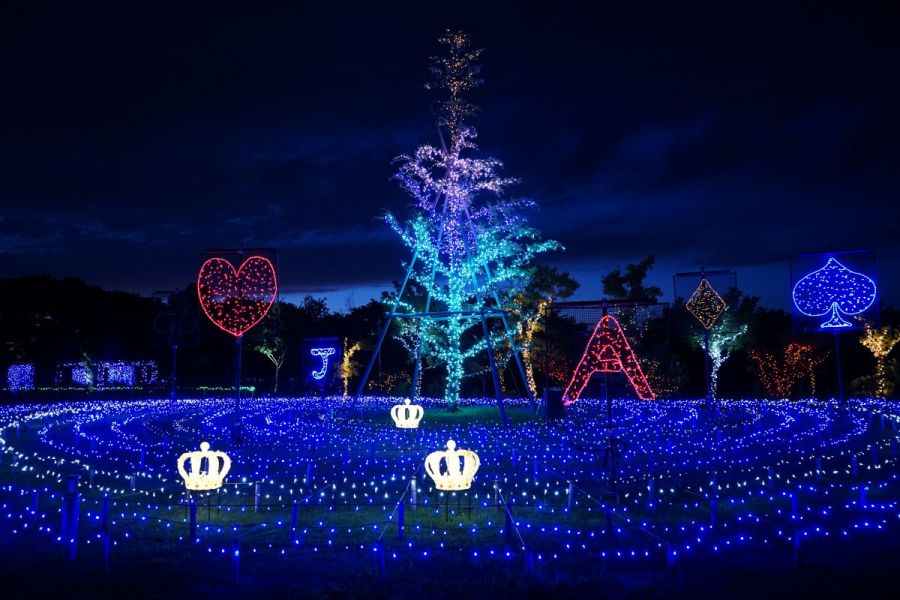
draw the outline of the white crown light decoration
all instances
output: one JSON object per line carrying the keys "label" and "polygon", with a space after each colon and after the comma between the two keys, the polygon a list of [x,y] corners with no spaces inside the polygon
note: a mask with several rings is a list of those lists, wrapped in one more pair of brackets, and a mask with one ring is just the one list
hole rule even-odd
{"label": "white crown light decoration", "polygon": [[[222,451],[209,451],[210,444],[204,441],[200,445],[200,450],[182,454],[178,459],[177,466],[179,473],[184,480],[186,488],[190,490],[201,491],[219,489],[223,484],[223,480],[230,470],[231,466],[231,459]],[[190,473],[185,468],[186,461],[190,461]],[[207,465],[203,471],[203,459],[206,459]]]}
{"label": "white crown light decoration", "polygon": [[[434,482],[436,489],[447,491],[458,491],[470,489],[474,476],[480,465],[480,459],[474,451],[468,450],[456,450],[456,442],[452,439],[447,442],[447,451],[435,451],[427,456],[425,462],[425,469]],[[446,468],[442,470],[441,465],[443,460]]]}
{"label": "white crown light decoration", "polygon": [[393,406],[390,412],[391,417],[397,428],[413,429],[418,428],[420,422],[424,414],[424,409],[419,405],[415,405],[411,404],[411,400],[407,398],[404,404],[400,404]]}

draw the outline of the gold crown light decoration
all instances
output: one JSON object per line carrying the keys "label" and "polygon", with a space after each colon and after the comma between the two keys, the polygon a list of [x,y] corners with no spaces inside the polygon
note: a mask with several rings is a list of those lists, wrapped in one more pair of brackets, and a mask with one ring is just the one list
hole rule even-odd
{"label": "gold crown light decoration", "polygon": [[411,404],[411,400],[407,398],[404,404],[400,404],[393,406],[390,412],[391,417],[397,428],[412,429],[418,428],[419,423],[424,415],[424,410],[421,406]]}
{"label": "gold crown light decoration", "polygon": [[[425,458],[425,469],[434,482],[436,489],[446,491],[458,491],[470,489],[474,476],[480,465],[480,460],[477,454],[470,450],[456,450],[456,441],[450,440],[446,443],[447,451],[434,451]],[[445,469],[440,466],[443,460]]]}
{"label": "gold crown light decoration", "polygon": [[[177,463],[178,472],[184,480],[187,490],[201,491],[219,489],[223,484],[223,480],[230,470],[231,466],[231,459],[222,451],[210,451],[210,444],[204,441],[200,445],[200,451],[186,452],[180,456]],[[185,464],[190,460],[190,471],[186,471]],[[203,463],[206,458],[205,470]]]}

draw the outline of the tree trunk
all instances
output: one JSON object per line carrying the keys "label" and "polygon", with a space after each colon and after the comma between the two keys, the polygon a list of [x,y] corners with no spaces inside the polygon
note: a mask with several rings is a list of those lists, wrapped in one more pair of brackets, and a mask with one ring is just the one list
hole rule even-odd
{"label": "tree trunk", "polygon": [[278,390],[279,378],[280,370],[283,363],[279,363],[275,365],[275,374],[274,379],[273,394],[277,394]]}

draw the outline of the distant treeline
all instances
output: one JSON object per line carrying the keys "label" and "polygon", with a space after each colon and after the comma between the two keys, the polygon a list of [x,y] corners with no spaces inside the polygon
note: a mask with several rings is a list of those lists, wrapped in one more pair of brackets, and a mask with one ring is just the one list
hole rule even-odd
{"label": "distant treeline", "polygon": [[[0,367],[5,378],[7,365],[33,363],[35,387],[54,387],[57,365],[79,361],[87,365],[108,361],[157,361],[162,390],[170,372],[172,342],[178,342],[178,384],[186,388],[233,386],[235,379],[235,339],[209,324],[199,307],[193,285],[185,288],[171,307],[164,298],[107,290],[72,278],[58,279],[44,275],[0,280]],[[277,378],[278,394],[309,393],[300,352],[305,338],[336,337],[345,340],[344,349],[357,346],[351,360],[342,366],[352,394],[372,350],[388,306],[378,300],[338,313],[329,310],[324,300],[307,296],[300,305],[280,301],[261,324],[247,334],[243,343],[243,383],[257,387],[257,394],[273,393],[276,388],[276,365],[281,362]],[[768,356],[778,375],[788,375],[784,351],[791,341],[809,347],[811,373],[801,373],[784,394],[796,397],[812,394],[826,398],[836,393],[833,338],[826,334],[794,335],[789,312],[757,306],[758,300],[731,290],[728,331],[741,330],[740,340],[732,343],[718,373],[718,395],[725,397],[753,397],[771,394],[760,371],[767,363],[759,358]],[[704,393],[704,353],[696,335],[672,324],[678,307],[672,307],[631,341],[660,396],[702,397]],[[563,387],[581,353],[589,329],[561,317],[550,310],[530,337],[528,357],[539,394],[545,386]],[[370,391],[403,394],[408,392],[413,360],[393,331],[385,342],[370,379]],[[873,354],[859,343],[860,331],[843,333],[841,350],[847,394],[859,395],[875,393]],[[485,364],[473,364],[463,386],[464,395],[492,394],[492,383]],[[524,395],[526,386],[507,355],[501,379],[507,394]],[[425,370],[423,394],[440,395],[444,376],[440,367]],[[888,307],[881,307],[882,323],[900,325],[900,313]],[[886,362],[886,376],[892,383],[898,381],[898,362],[889,355]],[[618,384],[614,391],[629,392]]]}

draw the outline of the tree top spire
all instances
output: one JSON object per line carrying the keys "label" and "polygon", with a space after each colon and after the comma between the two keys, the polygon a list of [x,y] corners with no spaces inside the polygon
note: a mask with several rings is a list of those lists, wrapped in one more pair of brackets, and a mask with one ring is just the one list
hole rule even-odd
{"label": "tree top spire", "polygon": [[477,61],[483,50],[471,48],[471,37],[463,31],[452,31],[448,29],[437,41],[446,47],[445,55],[432,57],[430,69],[433,79],[425,85],[426,89],[438,91],[447,95],[439,101],[439,125],[448,128],[452,145],[456,142],[465,119],[472,116],[478,111],[478,107],[467,100],[464,95],[482,84],[483,80],[478,77],[482,66]]}

